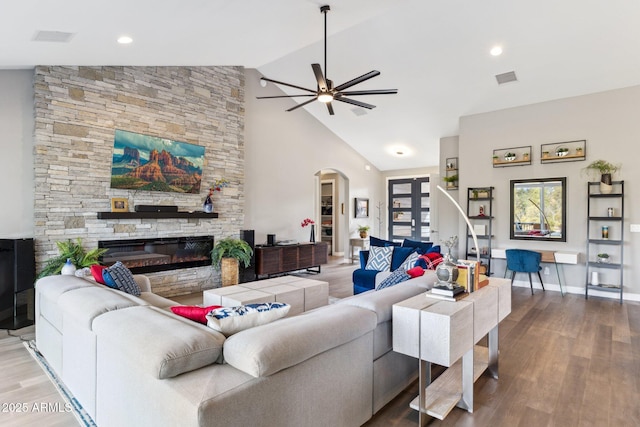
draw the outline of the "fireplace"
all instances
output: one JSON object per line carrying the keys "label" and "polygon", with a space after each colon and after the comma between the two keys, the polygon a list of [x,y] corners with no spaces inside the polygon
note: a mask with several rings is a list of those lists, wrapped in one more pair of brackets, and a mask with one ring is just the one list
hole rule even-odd
{"label": "fireplace", "polygon": [[197,236],[195,237],[182,237],[120,240],[98,241],[98,247],[109,249],[101,258],[101,263],[108,266],[120,261],[134,273],[138,274],[211,265],[211,252],[214,241],[214,236]]}

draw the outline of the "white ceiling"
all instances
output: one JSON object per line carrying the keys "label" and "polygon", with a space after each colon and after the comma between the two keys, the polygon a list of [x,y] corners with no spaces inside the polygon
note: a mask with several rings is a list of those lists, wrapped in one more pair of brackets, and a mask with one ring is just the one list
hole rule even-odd
{"label": "white ceiling", "polygon": [[[313,103],[304,108],[381,170],[437,166],[439,138],[458,134],[458,118],[467,115],[640,84],[640,2],[632,0],[549,0],[527,1],[499,0],[345,0],[334,2],[328,15],[328,78],[339,84],[376,68],[382,75],[356,86],[351,90],[395,88],[400,93],[356,98],[378,107],[367,111],[334,101],[335,116],[329,116],[323,104]],[[323,17],[318,8],[327,2],[319,0],[114,0],[99,3],[83,0],[16,0],[2,6],[0,18],[0,69],[28,68],[37,65],[236,65],[257,69],[266,77],[314,89],[315,81],[310,65],[313,61],[323,65]],[[70,43],[34,42],[33,37],[40,30],[75,33]],[[514,70],[520,81],[498,86],[494,75]],[[260,100],[282,110],[282,114],[300,114],[300,110],[286,113],[293,100]],[[117,36],[129,34],[135,41],[126,46],[115,43]],[[489,49],[498,43],[505,51],[499,58],[489,55]],[[279,90],[269,83],[261,95],[276,95]],[[391,154],[399,148],[410,155],[400,158]]]}

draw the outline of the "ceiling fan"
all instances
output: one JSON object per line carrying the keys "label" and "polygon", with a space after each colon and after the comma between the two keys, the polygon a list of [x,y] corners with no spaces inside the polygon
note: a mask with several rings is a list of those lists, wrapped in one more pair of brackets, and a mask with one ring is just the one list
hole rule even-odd
{"label": "ceiling fan", "polygon": [[397,89],[364,90],[358,91],[344,91],[349,88],[379,75],[380,71],[374,70],[337,86],[334,86],[332,81],[326,78],[327,64],[327,13],[330,9],[330,5],[324,5],[319,9],[324,15],[324,75],[320,64],[315,63],[311,65],[317,82],[317,89],[313,90],[295,85],[278,81],[264,77],[260,80],[290,87],[308,92],[307,94],[293,95],[267,96],[257,97],[257,99],[283,98],[302,97],[311,97],[312,99],[297,105],[285,111],[288,112],[297,109],[317,100],[326,104],[330,115],[335,115],[331,102],[338,101],[369,109],[375,108],[375,105],[370,104],[348,98],[350,96],[374,95],[387,94],[397,94]]}

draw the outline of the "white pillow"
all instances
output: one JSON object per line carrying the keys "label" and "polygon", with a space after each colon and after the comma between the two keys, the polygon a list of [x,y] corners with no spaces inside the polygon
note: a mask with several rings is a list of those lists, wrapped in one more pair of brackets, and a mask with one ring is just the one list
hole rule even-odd
{"label": "white pillow", "polygon": [[213,310],[206,315],[207,319],[207,325],[227,336],[229,336],[246,329],[272,322],[287,315],[290,309],[290,304],[275,302],[273,303],[267,303],[249,304],[232,307],[222,307]]}
{"label": "white pillow", "polygon": [[383,247],[371,246],[370,248],[368,261],[365,267],[366,270],[389,271],[391,267],[391,263],[392,255],[394,247],[392,246]]}

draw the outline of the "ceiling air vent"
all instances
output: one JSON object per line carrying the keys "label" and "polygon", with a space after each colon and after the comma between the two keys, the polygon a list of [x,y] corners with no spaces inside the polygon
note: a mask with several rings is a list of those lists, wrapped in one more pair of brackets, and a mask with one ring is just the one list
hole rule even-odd
{"label": "ceiling air vent", "polygon": [[75,33],[71,33],[58,31],[39,31],[34,35],[33,41],[44,42],[53,42],[66,43],[70,42],[73,37],[74,37]]}
{"label": "ceiling air vent", "polygon": [[518,80],[514,71],[510,71],[505,73],[499,74],[495,76],[497,81],[499,85],[503,84],[516,81]]}
{"label": "ceiling air vent", "polygon": [[362,116],[367,114],[367,112],[366,110],[362,108],[357,107],[350,110],[354,113],[354,115],[358,116]]}

